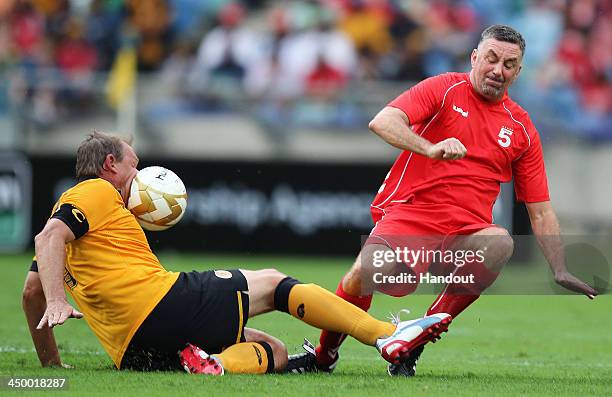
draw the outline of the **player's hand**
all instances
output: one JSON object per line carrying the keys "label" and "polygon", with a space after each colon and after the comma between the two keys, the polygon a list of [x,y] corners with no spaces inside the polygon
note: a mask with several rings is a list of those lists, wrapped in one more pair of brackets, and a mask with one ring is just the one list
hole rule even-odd
{"label": "player's hand", "polygon": [[71,365],[62,362],[50,361],[52,362],[43,363],[42,366],[44,367],[57,368],[67,369],[71,369],[75,368]]}
{"label": "player's hand", "polygon": [[428,149],[427,156],[430,158],[438,160],[457,160],[462,158],[466,155],[467,151],[465,147],[458,139],[454,138],[448,138],[433,145]]}
{"label": "player's hand", "polygon": [[61,325],[69,318],[82,318],[84,315],[75,309],[65,300],[47,302],[47,307],[44,314],[37,327],[37,329],[42,329],[46,323],[51,328],[57,325]]}
{"label": "player's hand", "polygon": [[598,292],[593,288],[576,277],[567,271],[563,271],[555,273],[555,282],[560,285],[569,290],[580,293],[585,295],[591,299],[598,295]]}

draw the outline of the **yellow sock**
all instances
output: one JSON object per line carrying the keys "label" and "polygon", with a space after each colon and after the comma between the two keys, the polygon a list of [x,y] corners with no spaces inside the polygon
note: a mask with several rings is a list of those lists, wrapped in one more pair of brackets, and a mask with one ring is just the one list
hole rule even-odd
{"label": "yellow sock", "polygon": [[315,284],[295,284],[289,292],[288,304],[289,314],[315,327],[326,330],[350,335],[361,342],[368,345],[374,345],[377,339],[384,336],[390,336],[397,327],[391,323],[377,320],[361,309]]}
{"label": "yellow sock", "polygon": [[219,359],[225,371],[231,373],[262,374],[268,372],[273,372],[274,368],[274,361],[271,346],[265,342],[245,342],[230,346],[222,352],[213,356]]}

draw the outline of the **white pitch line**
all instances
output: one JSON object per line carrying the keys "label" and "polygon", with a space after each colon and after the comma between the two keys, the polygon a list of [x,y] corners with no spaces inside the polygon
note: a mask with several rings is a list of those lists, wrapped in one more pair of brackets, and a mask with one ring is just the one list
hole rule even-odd
{"label": "white pitch line", "polygon": [[[9,346],[0,346],[0,353],[14,353],[25,354],[36,353],[35,348],[28,348]],[[64,353],[79,355],[105,355],[106,353],[102,351],[91,351],[71,350],[61,349],[61,352]]]}

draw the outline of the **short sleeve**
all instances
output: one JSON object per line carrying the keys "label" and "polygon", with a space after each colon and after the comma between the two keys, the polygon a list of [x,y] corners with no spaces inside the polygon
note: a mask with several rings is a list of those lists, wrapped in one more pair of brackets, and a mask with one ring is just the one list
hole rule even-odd
{"label": "short sleeve", "polygon": [[387,106],[398,108],[404,112],[407,116],[411,125],[419,124],[431,118],[440,110],[444,96],[446,92],[452,84],[453,80],[449,74],[442,74],[424,80],[404,92],[390,102]]}
{"label": "short sleeve", "polygon": [[[83,182],[66,192],[60,199],[60,209],[63,207],[75,207],[71,212],[78,220],[88,224],[88,231],[95,230],[99,228],[110,220],[114,207],[121,198],[117,190],[107,181],[100,179],[96,179]],[[75,236],[79,237],[75,232]]]}
{"label": "short sleeve", "polygon": [[548,201],[550,199],[542,147],[539,135],[531,123],[525,123],[531,130],[531,143],[527,150],[518,159],[513,162],[513,166],[514,184],[517,200],[528,203]]}

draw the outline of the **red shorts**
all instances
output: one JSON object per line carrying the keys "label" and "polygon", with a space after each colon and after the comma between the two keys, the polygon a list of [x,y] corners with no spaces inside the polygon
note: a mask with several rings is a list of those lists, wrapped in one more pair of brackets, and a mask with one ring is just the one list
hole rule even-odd
{"label": "red shorts", "polygon": [[[462,208],[448,204],[426,204],[401,203],[384,208],[384,212],[376,210],[372,212],[375,225],[364,244],[380,244],[385,245],[393,250],[432,251],[438,250],[443,251],[452,245],[455,236],[468,235],[475,233],[483,229],[496,226]],[[403,260],[412,274],[418,275],[428,271],[432,262],[422,255],[419,259],[411,262]],[[418,282],[413,285],[404,286],[401,291],[380,291],[395,296],[403,296],[413,292],[417,288]]]}

